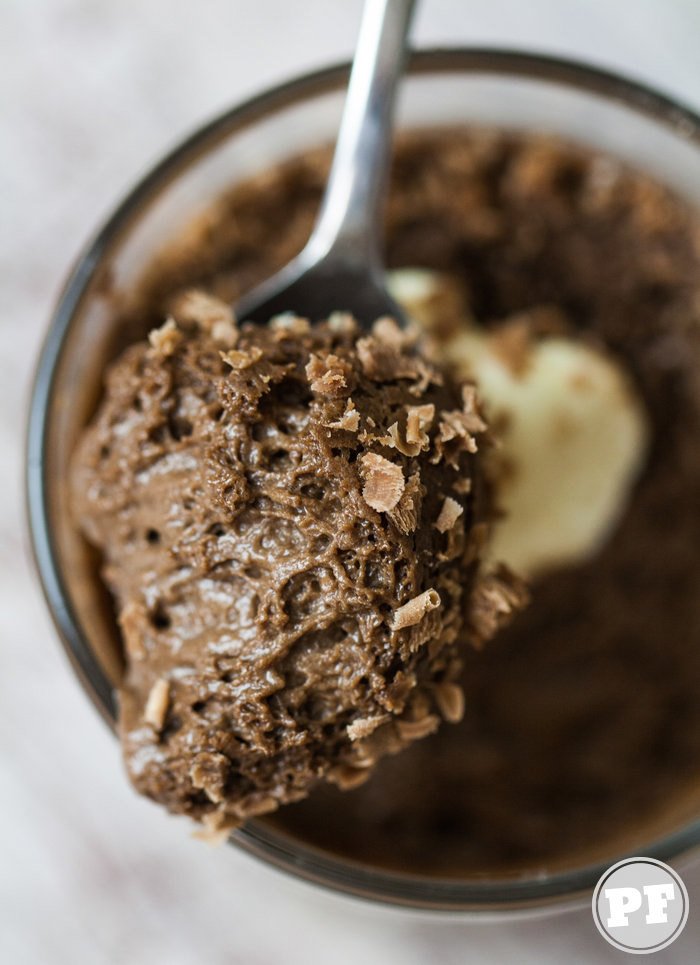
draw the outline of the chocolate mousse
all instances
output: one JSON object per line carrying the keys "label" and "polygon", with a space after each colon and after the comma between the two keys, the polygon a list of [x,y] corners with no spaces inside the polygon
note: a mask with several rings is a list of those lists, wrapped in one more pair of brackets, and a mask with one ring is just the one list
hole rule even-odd
{"label": "chocolate mousse", "polygon": [[443,718],[454,721],[463,713],[462,691],[455,681],[465,640],[478,647],[521,599],[520,585],[497,570],[480,576],[477,564],[486,539],[488,503],[474,454],[489,439],[472,383],[458,384],[420,354],[415,337],[385,317],[365,333],[343,312],[316,326],[291,314],[275,317],[268,326],[237,325],[227,304],[193,290],[178,298],[167,321],[121,355],[108,372],[104,399],[76,454],[73,482],[74,510],[89,540],[103,552],[105,580],[114,596],[128,660],[120,695],[120,730],[128,773],[137,789],[172,810],[199,818],[210,832],[223,834],[245,818],[302,798],[323,778],[346,790],[367,780],[378,759],[434,732]]}
{"label": "chocolate mousse", "polygon": [[[360,788],[341,790],[320,780],[306,799],[260,819],[309,846],[371,866],[412,873],[464,877],[565,869],[637,849],[700,813],[700,220],[691,203],[616,158],[534,134],[455,129],[402,134],[397,148],[386,216],[386,262],[392,267],[439,271],[444,283],[433,293],[433,311],[421,319],[449,355],[476,324],[486,333],[525,331],[544,350],[526,373],[548,364],[551,337],[594,353],[596,397],[625,408],[626,458],[619,463],[616,487],[599,488],[603,508],[592,540],[578,526],[535,546],[530,604],[481,651],[458,640],[464,702],[447,688],[446,715],[463,719],[384,759]],[[228,304],[283,265],[303,246],[318,208],[330,153],[311,151],[234,187],[157,253],[138,290],[112,303],[115,356],[172,312],[179,293],[193,286],[215,293]],[[178,724],[167,680],[154,691],[149,714],[153,736],[140,758],[144,768],[168,743],[170,729]],[[167,510],[157,502],[133,532],[134,583],[147,570],[146,555],[159,553],[158,540],[184,543],[156,525]],[[131,720],[140,726],[157,674],[139,683]],[[512,476],[503,506],[517,505],[534,476]],[[122,619],[128,667],[123,693],[135,687],[128,620]],[[603,406],[565,406],[566,418],[601,417]],[[550,455],[548,485],[559,482],[571,468]],[[507,443],[509,426],[499,425],[496,405],[486,412],[494,431]],[[163,452],[185,451],[188,436],[172,440],[170,429]],[[517,369],[518,340],[499,339]],[[405,458],[393,447],[371,450],[397,464]],[[143,344],[128,350],[134,366],[147,357]],[[101,524],[105,548],[108,525],[117,538],[120,516]],[[536,510],[546,518],[552,488],[543,493]],[[605,425],[605,454],[615,451],[615,434]],[[202,790],[193,809],[217,809]],[[186,520],[185,493],[172,525]],[[339,402],[331,421],[352,417]],[[192,469],[181,468],[182,485],[192,487]],[[145,634],[155,634],[146,615],[137,615]],[[167,718],[156,742],[155,727],[165,706]],[[510,427],[511,439],[526,438],[517,423]],[[113,566],[107,558],[106,581],[114,587]],[[205,584],[210,602],[218,586]],[[161,567],[160,556],[151,555],[151,567]],[[558,452],[569,453],[570,434]]]}

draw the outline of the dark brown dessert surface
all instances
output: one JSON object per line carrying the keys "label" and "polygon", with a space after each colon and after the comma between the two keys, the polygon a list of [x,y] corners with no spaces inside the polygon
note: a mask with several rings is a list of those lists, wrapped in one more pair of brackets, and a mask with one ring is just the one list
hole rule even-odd
{"label": "dark brown dessert surface", "polygon": [[104,580],[114,595],[128,660],[119,695],[119,727],[129,776],[137,789],[175,812],[201,819],[214,833],[303,797],[323,778],[346,790],[367,780],[377,760],[434,731],[442,718],[459,717],[462,692],[454,682],[464,639],[478,646],[509,607],[508,586],[476,572],[487,519],[474,455],[487,428],[477,408],[473,385],[459,385],[421,355],[412,336],[384,318],[365,334],[342,312],[315,326],[292,315],[238,329],[226,304],[194,290],[180,297],[172,318],[123,353],[107,372],[105,397],[75,456],[73,481],[74,511],[89,539],[102,552]]}
{"label": "dark brown dessert surface", "polygon": [[[451,273],[464,284],[472,313],[485,324],[545,305],[559,309],[581,336],[603,345],[626,366],[647,408],[652,436],[647,465],[619,527],[595,558],[543,577],[533,586],[530,606],[480,654],[463,647],[464,718],[383,762],[366,784],[348,792],[324,787],[266,820],[307,842],[358,861],[417,872],[457,876],[565,866],[632,847],[700,811],[700,389],[700,230],[695,212],[666,189],[608,158],[537,137],[457,130],[406,136],[398,148],[387,216],[387,259],[391,266],[419,265]],[[157,325],[173,291],[196,283],[230,300],[289,259],[307,237],[325,177],[327,153],[312,153],[237,188],[158,260],[137,302],[125,308],[126,332],[142,333],[144,319]]]}

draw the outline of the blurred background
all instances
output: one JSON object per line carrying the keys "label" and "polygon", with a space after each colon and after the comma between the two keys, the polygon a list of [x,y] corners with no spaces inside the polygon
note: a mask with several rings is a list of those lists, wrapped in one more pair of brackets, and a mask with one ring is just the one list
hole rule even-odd
{"label": "blurred background", "polygon": [[[243,963],[254,965],[312,963],[504,963],[616,962],[626,956],[605,947],[587,909],[540,920],[476,923],[369,907],[290,881],[231,848],[214,850],[190,839],[188,826],[135,796],[123,776],[117,746],[76,683],[59,648],[30,565],[21,494],[23,423],[32,366],[62,279],[86,238],[145,168],[193,128],[231,104],[292,75],[351,55],[359,22],[360,0],[287,2],[280,0],[2,0],[0,7],[0,77],[3,101],[0,129],[1,216],[0,221],[0,448],[3,468],[0,474],[0,960],[9,963],[172,965]],[[638,76],[700,108],[699,0],[499,0],[421,0],[413,33],[415,45],[466,44],[511,46],[576,56]],[[700,866],[685,871],[691,902],[690,922],[682,938],[662,953],[664,963],[696,962],[700,931]]]}

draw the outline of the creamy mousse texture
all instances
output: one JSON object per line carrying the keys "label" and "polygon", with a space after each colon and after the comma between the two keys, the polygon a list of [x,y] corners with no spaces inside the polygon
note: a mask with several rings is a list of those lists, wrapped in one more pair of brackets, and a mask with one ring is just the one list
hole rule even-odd
{"label": "creamy mousse texture", "polygon": [[[481,554],[481,601],[488,599],[488,561],[498,557],[525,572],[531,585],[530,603],[481,651],[470,645],[475,630],[459,633],[459,691],[418,682],[415,690],[452,721],[395,755],[386,755],[364,783],[354,762],[341,789],[318,779],[307,798],[260,819],[292,839],[367,867],[454,878],[551,872],[644,851],[647,844],[695,817],[699,811],[700,723],[700,447],[700,220],[689,202],[612,157],[539,135],[455,128],[399,134],[386,214],[386,260],[397,299],[430,332],[441,364],[475,381],[494,446],[477,433],[478,463],[469,465],[473,486],[462,515],[468,542],[487,513],[502,511]],[[177,747],[210,750],[201,711],[221,674],[200,644],[230,636],[239,622],[215,575],[182,562],[200,509],[223,529],[210,545],[233,558],[234,522],[193,492],[199,470],[174,468],[183,452],[199,467],[205,445],[195,445],[201,421],[183,413],[185,386],[198,369],[139,345],[131,348],[109,376],[104,404],[81,450],[75,509],[90,539],[102,546],[106,580],[121,616],[127,668],[122,697],[122,729],[149,733],[131,759],[151,768],[147,793],[154,793],[177,757],[183,796],[168,805],[206,818],[215,834],[245,808],[216,804],[188,777],[193,757]],[[330,151],[319,148],[244,181],[190,221],[146,267],[140,285],[107,293],[115,355],[174,314],[162,337],[179,339],[180,353],[200,338],[175,303],[188,288],[205,289],[230,304],[296,255],[308,237],[327,178]],[[166,490],[141,514],[125,507],[145,497],[136,464],[138,370],[147,361],[162,382],[163,405],[186,422],[152,415],[162,472],[147,477],[183,490],[170,518]],[[122,431],[123,440],[125,508],[97,513],[87,483],[110,488],[118,462],[108,452]],[[232,348],[227,318],[219,318],[208,385],[233,372],[217,355]],[[157,588],[190,567],[189,616]],[[464,600],[475,600],[474,562],[459,575]],[[238,734],[234,712],[226,723],[223,705],[212,738]],[[370,451],[404,467],[406,456],[378,445]],[[207,628],[214,601],[231,619],[227,631],[216,617]],[[198,679],[203,702],[180,697]],[[287,674],[270,707],[300,678]],[[435,503],[423,519],[429,531],[444,503]],[[139,640],[150,649],[149,661],[137,666]],[[347,721],[370,716],[360,704]],[[328,422],[346,417],[341,401]],[[437,583],[426,580],[415,587],[418,595]]]}
{"label": "creamy mousse texture", "polygon": [[213,835],[224,833],[245,818],[302,798],[321,778],[348,789],[364,781],[379,758],[433,732],[441,719],[458,720],[463,711],[457,640],[479,646],[523,600],[522,587],[504,571],[477,572],[487,533],[487,498],[474,454],[489,438],[472,383],[458,384],[418,351],[415,337],[383,318],[364,334],[349,315],[338,313],[316,326],[292,315],[278,316],[266,326],[237,325],[224,302],[192,290],[176,300],[172,318],[122,355],[107,372],[105,397],[76,454],[73,487],[75,511],[88,538],[104,555],[104,579],[114,596],[128,661],[120,696],[120,729],[128,772],[137,789],[173,811],[199,818]]}

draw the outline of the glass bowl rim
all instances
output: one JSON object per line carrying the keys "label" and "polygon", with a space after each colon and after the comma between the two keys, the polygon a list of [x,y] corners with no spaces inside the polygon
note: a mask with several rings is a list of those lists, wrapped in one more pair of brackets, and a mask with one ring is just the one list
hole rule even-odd
{"label": "glass bowl rim", "polygon": [[[296,103],[344,87],[351,66],[346,61],[306,73],[269,88],[214,117],[175,146],[141,178],[91,238],[76,261],[59,296],[38,358],[30,400],[26,437],[25,492],[31,546],[43,593],[62,645],[85,691],[111,729],[115,730],[116,704],[113,689],[84,635],[62,579],[61,566],[51,530],[46,460],[55,377],[70,326],[94,275],[145,203],[153,202],[180,173],[235,132]],[[437,911],[469,911],[492,914],[557,905],[561,907],[582,903],[608,865],[597,862],[575,870],[493,880],[436,878],[385,871],[331,855],[252,820],[231,836],[242,849],[295,876],[349,895],[387,904]],[[412,75],[461,73],[494,75],[513,80],[535,80],[572,89],[618,103],[652,119],[700,148],[700,115],[687,106],[641,82],[585,62],[538,53],[498,48],[459,46],[412,51],[407,72]],[[700,846],[700,818],[649,844],[644,854],[667,862]]]}

